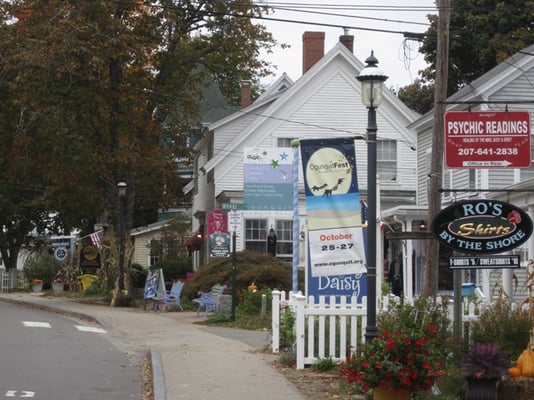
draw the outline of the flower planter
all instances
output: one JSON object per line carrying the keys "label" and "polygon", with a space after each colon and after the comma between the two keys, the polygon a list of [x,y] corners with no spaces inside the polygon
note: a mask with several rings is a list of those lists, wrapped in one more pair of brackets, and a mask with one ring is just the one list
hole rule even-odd
{"label": "flower planter", "polygon": [[497,400],[497,390],[496,386],[499,379],[485,379],[467,378],[467,388],[465,396],[465,400]]}
{"label": "flower planter", "polygon": [[64,282],[59,282],[61,283],[52,283],[52,288],[55,294],[56,293],[60,293],[64,291]]}
{"label": "flower planter", "polygon": [[380,387],[378,387],[373,390],[373,394],[374,400],[409,400],[410,398],[411,392],[404,390],[390,390]]}
{"label": "flower planter", "polygon": [[42,292],[43,283],[38,283],[36,284],[32,284],[32,292],[34,293],[38,293]]}

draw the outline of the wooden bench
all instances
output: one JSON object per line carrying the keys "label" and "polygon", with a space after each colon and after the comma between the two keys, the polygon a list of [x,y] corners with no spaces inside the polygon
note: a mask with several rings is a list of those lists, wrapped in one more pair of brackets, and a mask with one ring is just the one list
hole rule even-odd
{"label": "wooden bench", "polygon": [[211,289],[210,292],[199,292],[200,297],[192,301],[193,303],[198,304],[197,315],[198,316],[200,315],[200,311],[204,308],[205,312],[204,316],[206,319],[208,312],[217,310],[220,297],[224,294],[224,292],[227,287],[226,285],[215,284]]}

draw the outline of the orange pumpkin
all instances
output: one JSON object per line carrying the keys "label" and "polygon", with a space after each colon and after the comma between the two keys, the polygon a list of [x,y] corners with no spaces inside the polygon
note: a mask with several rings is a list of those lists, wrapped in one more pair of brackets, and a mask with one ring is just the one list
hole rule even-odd
{"label": "orange pumpkin", "polygon": [[513,367],[508,369],[508,375],[513,378],[521,376],[522,372],[518,367]]}
{"label": "orange pumpkin", "polygon": [[522,354],[518,357],[516,365],[522,372],[523,368],[524,355],[527,351],[528,353],[528,350],[524,350]]}
{"label": "orange pumpkin", "polygon": [[522,368],[521,368],[523,377],[524,376],[530,377],[534,377],[534,351],[528,350],[527,348],[522,354],[523,359],[522,362]]}

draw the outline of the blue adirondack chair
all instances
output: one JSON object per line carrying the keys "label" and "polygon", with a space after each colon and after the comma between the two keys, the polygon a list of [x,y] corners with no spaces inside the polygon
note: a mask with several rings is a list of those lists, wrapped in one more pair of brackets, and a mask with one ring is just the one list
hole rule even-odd
{"label": "blue adirondack chair", "polygon": [[205,312],[204,316],[206,319],[208,312],[217,310],[219,300],[222,295],[227,287],[226,285],[215,284],[212,288],[210,292],[200,292],[200,297],[191,301],[195,304],[198,304],[197,315],[198,316],[203,308]]}
{"label": "blue adirondack chair", "polygon": [[162,311],[164,311],[168,305],[175,305],[179,307],[183,312],[184,310],[181,304],[181,294],[184,284],[185,283],[181,281],[177,281],[173,283],[170,291],[166,292],[162,299],[163,303]]}

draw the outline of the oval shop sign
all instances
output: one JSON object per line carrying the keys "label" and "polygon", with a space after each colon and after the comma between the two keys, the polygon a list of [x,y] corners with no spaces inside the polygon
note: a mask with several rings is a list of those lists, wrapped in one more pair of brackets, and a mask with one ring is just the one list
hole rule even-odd
{"label": "oval shop sign", "polygon": [[506,252],[521,245],[532,235],[533,224],[528,214],[521,209],[511,204],[495,200],[479,199],[458,202],[442,210],[434,219],[432,223],[432,231],[441,243],[453,249],[463,253],[479,253],[486,254]]}

